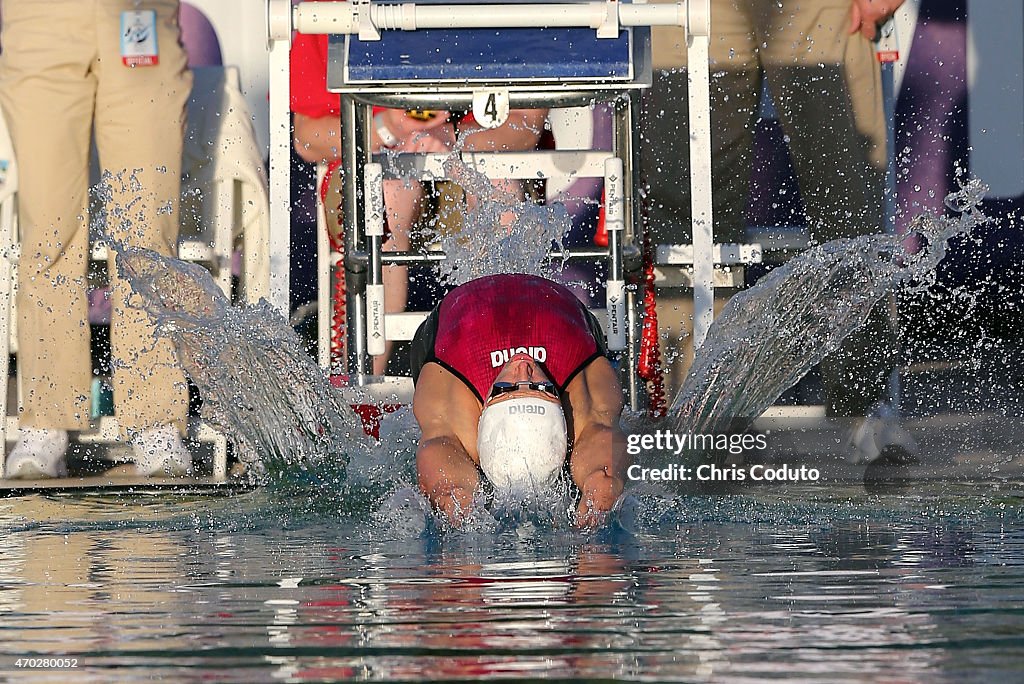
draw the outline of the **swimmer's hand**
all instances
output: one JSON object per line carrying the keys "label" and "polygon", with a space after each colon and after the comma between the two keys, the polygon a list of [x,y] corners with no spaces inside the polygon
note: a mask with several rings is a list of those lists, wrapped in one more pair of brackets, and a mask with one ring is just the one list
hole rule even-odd
{"label": "swimmer's hand", "polygon": [[580,485],[581,497],[577,508],[576,523],[579,528],[596,528],[605,524],[609,513],[623,490],[623,484],[621,480],[611,475],[606,467],[591,472]]}
{"label": "swimmer's hand", "polygon": [[433,503],[436,512],[443,516],[452,527],[460,528],[468,516],[472,506],[473,498],[473,492],[460,487],[452,487],[448,492],[440,492],[435,489],[428,497]]}
{"label": "swimmer's hand", "polygon": [[583,529],[597,529],[603,527],[606,523],[609,515],[609,511],[600,511],[592,509],[588,509],[586,513],[577,512],[576,523],[577,527]]}

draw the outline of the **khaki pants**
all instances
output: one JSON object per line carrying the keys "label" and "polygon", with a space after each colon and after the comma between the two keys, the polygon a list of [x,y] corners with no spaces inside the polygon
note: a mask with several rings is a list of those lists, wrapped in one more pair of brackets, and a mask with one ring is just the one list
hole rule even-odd
{"label": "khaki pants", "polygon": [[[744,242],[752,159],[753,133],[759,113],[762,79],[766,80],[788,142],[813,238],[816,242],[883,231],[886,149],[880,73],[870,42],[847,32],[852,0],[711,0],[712,179],[716,242]],[[650,218],[656,242],[687,243],[691,242],[686,78],[685,39],[681,29],[655,28],[654,39],[655,86],[645,95],[643,166],[650,189]],[[884,388],[866,381],[854,383],[828,381],[830,410],[859,413],[867,410]],[[866,347],[892,349],[894,336],[882,326],[872,326],[876,336],[847,345],[843,373],[825,368],[826,375],[847,377]],[[670,329],[662,335],[677,339],[682,331]],[[682,315],[681,325],[693,325]]]}
{"label": "khaki pants", "polygon": [[[18,286],[19,371],[23,384],[22,424],[29,427],[78,430],[89,426],[91,370],[86,295],[90,212],[103,208],[109,213],[102,228],[118,241],[176,255],[184,111],[192,84],[180,38],[177,0],[147,0],[138,5],[130,0],[4,0],[0,73],[0,103],[9,126],[20,172],[19,215],[21,246]],[[170,343],[155,340],[151,318],[128,304],[135,297],[110,264],[113,293],[112,341],[115,407],[124,434],[169,422],[183,429],[187,413],[187,388]],[[122,10],[156,9],[159,65],[130,68],[122,63],[120,45]],[[104,208],[88,195],[90,135],[94,133],[101,169],[122,177],[111,183],[109,200]]]}

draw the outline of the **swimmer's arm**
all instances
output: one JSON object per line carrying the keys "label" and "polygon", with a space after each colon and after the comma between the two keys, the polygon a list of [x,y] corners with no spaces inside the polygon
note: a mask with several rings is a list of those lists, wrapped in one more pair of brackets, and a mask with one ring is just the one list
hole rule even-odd
{"label": "swimmer's arm", "polygon": [[435,509],[444,514],[454,524],[461,522],[470,510],[474,494],[480,479],[475,451],[471,454],[466,445],[475,446],[475,430],[480,411],[476,398],[458,379],[437,364],[427,363],[422,369],[416,385],[413,403],[414,414],[422,432],[416,456],[419,486]]}
{"label": "swimmer's arm", "polygon": [[492,151],[529,150],[535,148],[543,132],[548,110],[543,109],[510,110],[507,121],[496,129],[484,129],[475,122],[459,127],[459,133],[466,133],[465,146],[466,151]]}
{"label": "swimmer's arm", "polygon": [[435,509],[441,512],[453,523],[458,524],[471,509],[474,492],[479,483],[478,470],[462,444],[455,435],[442,435],[421,438],[416,457],[419,486]]}
{"label": "swimmer's arm", "polygon": [[600,359],[589,366],[580,378],[589,401],[578,402],[583,411],[578,416],[574,413],[576,434],[570,459],[570,470],[574,481],[582,492],[577,511],[577,523],[582,526],[600,525],[622,492],[628,463],[625,437],[618,425],[623,406],[621,389],[614,371],[606,360]]}
{"label": "swimmer's arm", "polygon": [[581,496],[577,511],[577,521],[580,526],[589,527],[600,525],[623,491],[626,463],[625,438],[619,428],[598,424],[593,424],[584,428],[573,449],[571,471],[574,480],[581,491]]}

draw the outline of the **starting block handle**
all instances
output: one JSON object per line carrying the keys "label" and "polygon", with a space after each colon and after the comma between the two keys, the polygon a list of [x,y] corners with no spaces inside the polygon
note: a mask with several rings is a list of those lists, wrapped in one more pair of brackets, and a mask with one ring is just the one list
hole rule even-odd
{"label": "starting block handle", "polygon": [[384,284],[368,284],[366,288],[367,346],[367,353],[371,356],[378,356],[384,354],[386,346],[385,327]]}
{"label": "starting block handle", "polygon": [[379,163],[371,162],[364,165],[365,221],[365,235],[370,236],[383,236],[385,227],[383,185],[383,166]]}
{"label": "starting block handle", "polygon": [[364,206],[365,232],[369,245],[370,261],[369,276],[366,288],[366,353],[372,356],[385,354],[385,323],[384,286],[382,280],[382,247],[385,224],[383,188],[383,168],[381,164],[371,162],[364,165]]}
{"label": "starting block handle", "polygon": [[604,169],[604,182],[606,202],[605,211],[605,228],[610,233],[623,231],[625,223],[625,210],[624,183],[623,179],[624,167],[622,160],[617,157],[610,157],[605,160]]}
{"label": "starting block handle", "polygon": [[627,347],[626,323],[627,317],[627,307],[625,285],[624,280],[608,280],[606,284],[607,314],[607,324],[606,329],[607,347],[609,351],[624,351]]}
{"label": "starting block handle", "polygon": [[627,306],[622,259],[622,235],[625,225],[624,165],[620,157],[608,157],[605,162],[605,225],[608,236],[608,247],[610,259],[609,278],[606,284],[607,316],[606,336],[609,351],[624,351],[627,347]]}
{"label": "starting block handle", "polygon": [[[358,34],[361,40],[379,39],[381,30],[458,29],[463,28],[591,28],[598,31],[598,37],[618,37],[617,26],[686,26],[686,3],[662,4],[621,3],[616,0],[599,2],[524,4],[460,4],[446,5],[438,4],[351,2],[339,3],[301,2],[292,9],[292,28],[303,34]],[[284,34],[283,28],[276,28],[272,31],[278,35]],[[276,9],[271,16],[280,17],[281,11]]]}

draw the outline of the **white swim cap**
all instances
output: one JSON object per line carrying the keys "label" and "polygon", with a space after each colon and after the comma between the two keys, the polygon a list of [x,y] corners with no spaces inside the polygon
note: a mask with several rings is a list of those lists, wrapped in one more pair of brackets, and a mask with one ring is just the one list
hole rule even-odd
{"label": "white swim cap", "polygon": [[507,399],[483,408],[478,425],[478,450],[481,469],[496,489],[525,493],[535,491],[552,483],[557,476],[566,458],[567,447],[565,419],[560,405],[550,401],[527,397]]}

